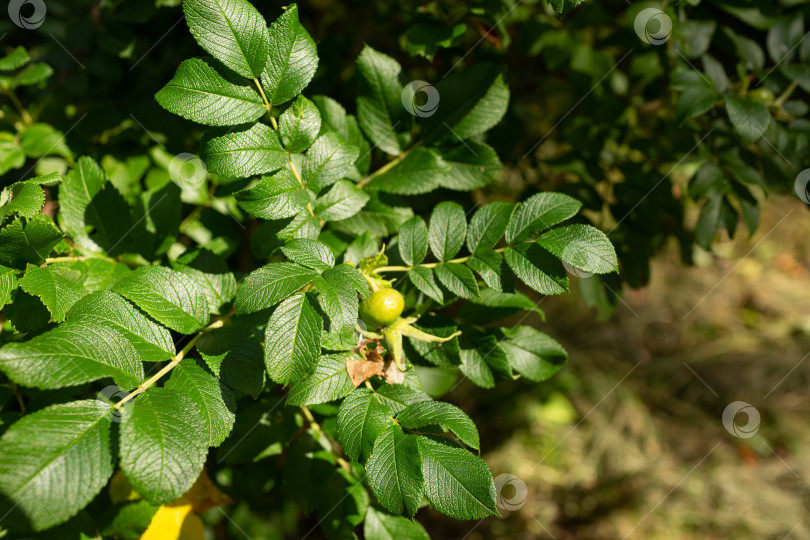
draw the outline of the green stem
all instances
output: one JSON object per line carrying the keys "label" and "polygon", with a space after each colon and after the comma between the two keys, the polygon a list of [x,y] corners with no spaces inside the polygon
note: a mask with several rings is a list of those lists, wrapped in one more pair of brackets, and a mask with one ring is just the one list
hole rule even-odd
{"label": "green stem", "polygon": [[17,97],[15,93],[10,89],[6,89],[5,92],[19,112],[22,119],[25,124],[29,125],[33,123],[33,120],[30,114]]}
{"label": "green stem", "polygon": [[[312,429],[318,434],[331,441],[331,440],[325,433],[320,425],[315,419],[310,410],[305,406],[300,406],[301,411]],[[344,459],[333,452],[333,454],[338,464],[346,470],[346,472],[353,476],[353,472],[350,464]]]}
{"label": "green stem", "polygon": [[774,101],[773,105],[777,107],[781,108],[784,103],[792,94],[798,86],[798,81],[794,79],[784,92]]}
{"label": "green stem", "polygon": [[423,142],[419,141],[390,161],[372,173],[362,179],[357,185],[357,187],[362,188],[377,176],[382,174],[390,170],[404,160],[409,153],[420,146]]}
{"label": "green stem", "polygon": [[[445,261],[432,263],[428,263],[411,266],[388,266],[380,267],[374,270],[375,273],[384,272],[408,272],[417,266],[427,268],[434,268],[440,264],[449,263],[463,263],[469,260],[473,256],[468,256]],[[493,250],[497,253],[501,253],[510,246]]]}
{"label": "green stem", "polygon": [[144,392],[155,384],[165,375],[172,371],[195,346],[200,337],[214,329],[222,327],[230,322],[231,313],[223,318],[213,322],[198,332],[186,345],[181,351],[174,356],[170,362],[154,375],[145,381],[139,384],[137,388],[114,405],[113,410],[120,409],[124,404],[132,400]]}
{"label": "green stem", "polygon": [[[271,115],[272,106],[269,102],[261,85],[259,79],[255,78],[253,80],[260,93],[269,117],[273,130],[277,132],[280,138],[279,126],[275,118]],[[288,160],[288,164],[294,176],[300,185],[302,189],[307,189],[300,174],[292,160],[289,152],[287,152]],[[312,205],[308,201],[307,208],[310,214],[315,217],[314,211]],[[321,221],[321,225],[322,227],[325,221]]]}
{"label": "green stem", "polygon": [[75,256],[53,257],[45,258],[40,266],[45,266],[51,264],[59,263],[76,262],[101,259],[113,262],[122,263],[132,267],[144,266],[147,263],[141,263],[136,261],[121,259],[123,258],[116,258],[93,255],[94,256]]}

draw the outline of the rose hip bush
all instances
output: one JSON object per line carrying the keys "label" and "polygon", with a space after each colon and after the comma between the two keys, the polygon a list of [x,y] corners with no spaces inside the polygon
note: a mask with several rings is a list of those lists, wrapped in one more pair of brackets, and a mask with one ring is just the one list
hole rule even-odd
{"label": "rose hip bush", "polygon": [[[70,169],[13,182],[2,190],[1,294],[10,331],[0,351],[0,366],[19,409],[0,439],[1,526],[15,532],[81,527],[120,537],[147,525],[146,536],[172,535],[168,522],[199,519],[194,514],[242,494],[237,486],[249,479],[296,501],[306,514],[313,513],[327,537],[349,537],[362,522],[367,539],[426,535],[414,516],[426,504],[453,518],[472,520],[498,514],[493,476],[478,454],[482,446],[475,424],[459,407],[432,399],[423,387],[437,369],[458,371],[480,387],[491,388],[501,379],[547,380],[566,362],[566,352],[553,338],[528,325],[500,327],[496,322],[519,311],[540,311],[524,290],[555,296],[570,290],[564,262],[587,273],[615,273],[618,258],[605,234],[577,217],[581,204],[569,195],[543,191],[518,203],[494,202],[467,208],[454,201],[438,202],[424,219],[410,208],[408,198],[442,189],[468,192],[493,182],[502,162],[483,138],[506,112],[510,94],[499,66],[481,63],[457,70],[435,87],[442,104],[426,115],[395,59],[366,45],[356,60],[357,94],[353,114],[332,97],[305,92],[320,63],[316,43],[300,23],[297,5],[290,5],[269,25],[247,0],[185,0],[182,6],[188,28],[200,47],[199,56],[181,60],[174,75],[154,96],[164,109],[206,127],[197,155],[178,154],[134,190],[124,191],[94,158],[63,152]],[[197,221],[209,206],[242,230],[240,240],[210,237]],[[248,271],[233,271],[227,260],[250,256],[258,263]],[[56,196],[57,215],[45,211],[45,190]],[[9,65],[28,54],[20,48],[2,61]],[[108,496],[115,505],[90,504]]]}
{"label": "rose hip bush", "polygon": [[29,1],[33,8],[11,17],[0,65],[0,298],[3,324],[0,340],[0,527],[8,537],[203,538],[213,507],[237,528],[258,522],[280,536],[427,538],[418,513],[428,506],[454,519],[475,520],[498,515],[496,484],[479,453],[490,448],[464,410],[439,399],[463,378],[486,390],[516,377],[542,383],[568,361],[563,346],[526,320],[543,320],[537,296],[565,294],[576,281],[585,301],[608,314],[624,285],[642,286],[649,277],[649,259],[673,236],[688,263],[697,248],[710,249],[717,235],[758,228],[760,201],[768,191],[788,191],[807,160],[807,63],[810,47],[804,31],[805,2],[791,2],[698,0],[669,4],[551,0],[547,3],[441,2],[315,3],[311,6],[255,7],[246,0]]}

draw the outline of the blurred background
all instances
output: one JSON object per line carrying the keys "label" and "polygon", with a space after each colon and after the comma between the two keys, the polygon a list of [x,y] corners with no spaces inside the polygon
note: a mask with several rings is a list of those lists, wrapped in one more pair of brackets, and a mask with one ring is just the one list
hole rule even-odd
{"label": "blurred background", "polygon": [[[691,0],[652,2],[609,0],[446,1],[419,2],[314,0],[300,4],[301,21],[318,43],[320,66],[306,95],[329,94],[354,111],[354,62],[364,43],[398,59],[408,79],[436,83],[454,68],[490,61],[505,68],[512,97],[506,119],[487,136],[505,165],[496,182],[481,191],[440,193],[469,207],[492,200],[516,200],[540,191],[564,191],[584,201],[588,220],[609,234],[619,253],[621,275],[579,278],[575,294],[537,300],[547,317],[526,319],[559,340],[569,350],[569,364],[547,383],[505,382],[486,392],[465,381],[445,379],[433,390],[466,411],[480,427],[484,459],[503,485],[499,495],[503,516],[476,523],[454,521],[428,510],[418,516],[433,538],[551,538],[555,539],[676,538],[810,538],[809,362],[810,308],[807,189],[810,71],[810,45],[803,20],[810,15],[809,0]],[[0,185],[15,181],[27,159],[36,158],[36,173],[62,170],[82,153],[97,157],[117,187],[139,185],[167,161],[163,153],[196,152],[202,129],[161,109],[153,98],[183,59],[201,52],[186,30],[178,0],[46,0],[48,24],[27,31],[2,18],[0,50],[24,44],[39,67],[26,76],[1,76]],[[205,516],[212,538],[302,538],[317,520],[301,517],[294,504],[256,493],[253,506],[237,500],[226,515],[214,509]],[[242,255],[227,251],[241,232],[214,207],[202,210],[196,234],[238,268]],[[20,155],[17,101],[24,103],[56,141],[64,134],[66,142],[47,155]],[[269,21],[280,14],[282,2],[254,2]],[[431,209],[436,195],[406,201],[418,212]]]}

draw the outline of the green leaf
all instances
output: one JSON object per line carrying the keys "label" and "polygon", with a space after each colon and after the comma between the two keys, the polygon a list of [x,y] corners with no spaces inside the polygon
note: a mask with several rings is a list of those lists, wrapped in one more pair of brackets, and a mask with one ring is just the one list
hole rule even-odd
{"label": "green leaf", "polygon": [[319,358],[313,373],[304,379],[292,384],[285,403],[290,406],[311,405],[329,402],[342,398],[351,393],[354,388],[346,368],[346,357],[338,355],[327,355]]}
{"label": "green leaf", "polygon": [[0,59],[0,71],[11,71],[15,70],[29,62],[30,60],[29,54],[25,48],[21,46],[17,46],[13,51]]}
{"label": "green leaf", "polygon": [[122,278],[131,273],[131,269],[125,264],[120,262],[104,258],[94,258],[96,257],[79,261],[61,262],[53,262],[49,266],[61,272],[78,273],[81,285],[90,292],[109,289]]}
{"label": "green leaf", "polygon": [[103,537],[109,537],[125,539],[132,539],[139,538],[142,533],[146,530],[159,507],[152,504],[142,499],[114,506],[114,510],[115,514],[105,526],[102,532]]}
{"label": "green leaf", "polygon": [[170,389],[192,400],[200,411],[207,435],[208,441],[208,446],[217,447],[226,439],[231,432],[235,421],[236,399],[231,389],[202,367],[193,359],[184,359],[172,370],[170,378],[166,381],[164,388]]}
{"label": "green leaf", "polygon": [[479,451],[480,445],[478,431],[471,419],[459,408],[449,403],[430,401],[422,401],[411,405],[397,414],[396,419],[403,428],[410,429],[415,429],[431,425],[440,425],[452,430],[462,442]]}
{"label": "green leaf", "polygon": [[448,149],[442,149],[441,156],[443,161],[448,167],[447,172],[439,178],[440,185],[445,188],[460,191],[468,191],[481,188],[493,182],[501,168],[502,164],[495,150],[490,145],[472,140]]}
{"label": "green leaf", "polygon": [[387,514],[378,510],[373,507],[369,507],[364,524],[364,537],[368,540],[430,540],[429,536],[421,524],[417,521],[413,521],[403,517]]}
{"label": "green leaf", "polygon": [[361,272],[355,267],[345,263],[336,266],[336,267],[324,273],[324,277],[331,279],[333,275],[336,280],[343,282],[347,288],[351,286],[361,297],[365,298],[369,296],[371,290],[368,282]]}
{"label": "green leaf", "polygon": [[[521,310],[528,310],[539,314],[544,318],[543,312],[533,300],[519,292],[513,293],[501,292],[491,288],[481,289],[480,297],[471,301],[468,311],[463,307],[465,320],[478,323],[485,321],[496,320],[510,315]],[[482,309],[483,306],[490,309]]]}
{"label": "green leaf", "polygon": [[65,136],[61,131],[57,130],[51,125],[44,123],[35,123],[26,127],[20,137],[20,143],[27,156],[37,158],[48,155],[58,155],[70,160],[73,158],[73,154],[67,146],[65,142]]}
{"label": "green leaf", "polygon": [[50,65],[42,62],[37,62],[27,66],[14,76],[14,86],[19,85],[24,86],[35,85],[48,79],[54,72]]}
{"label": "green leaf", "polygon": [[396,414],[413,404],[424,401],[430,401],[431,399],[428,395],[421,391],[403,384],[385,384],[377,388],[376,392],[381,401],[387,405],[391,410],[393,414]]}
{"label": "green leaf", "polygon": [[479,288],[476,280],[472,272],[465,266],[455,263],[444,263],[434,267],[434,272],[440,283],[454,294],[462,298],[469,299],[473,299],[479,297]]}
{"label": "green leaf", "polygon": [[123,198],[109,182],[100,166],[89,157],[83,156],[78,161],[75,167],[66,176],[59,189],[59,219],[65,230],[78,245],[89,251],[107,253],[115,253],[125,246],[124,241],[131,230],[129,209]]}
{"label": "green leaf", "polygon": [[269,31],[270,45],[268,65],[261,75],[261,83],[268,99],[272,105],[278,105],[296,97],[308,84],[314,75],[318,65],[317,49],[315,42],[299,22],[298,7],[292,3],[279,18],[271,24]]}
{"label": "green leaf", "polygon": [[399,80],[402,75],[400,65],[392,58],[366,45],[357,60],[358,93],[357,104],[358,121],[363,131],[376,147],[391,155],[399,155],[402,149],[395,130],[407,131],[409,124],[401,99],[403,87]]}
{"label": "green leaf", "polygon": [[335,260],[334,256],[328,247],[320,242],[307,239],[292,239],[280,249],[288,259],[293,262],[320,272],[332,268],[335,264]]}
{"label": "green leaf", "polygon": [[358,318],[359,302],[356,289],[353,285],[352,274],[356,274],[356,270],[344,264],[332,269],[324,271],[322,277],[318,277],[313,281],[320,294],[321,305],[330,319],[330,332],[342,331],[354,337],[354,329]]}
{"label": "green leaf", "polygon": [[447,201],[437,204],[431,213],[428,238],[432,253],[441,261],[447,261],[457,255],[463,244],[467,231],[467,224],[464,210],[458,203]]}
{"label": "green leaf", "polygon": [[520,242],[541,231],[567,220],[578,212],[582,205],[579,201],[561,193],[547,192],[536,194],[519,204],[511,217],[506,233],[506,241],[510,244]]}
{"label": "green leaf", "polygon": [[407,342],[420,359],[439,367],[454,367],[460,364],[458,337],[451,337],[459,328],[449,319],[427,315],[420,318],[419,322],[412,325],[415,329],[441,338],[450,338],[449,341],[441,343],[422,341],[412,336],[407,336]]}
{"label": "green leaf", "polygon": [[715,233],[720,226],[720,222],[722,213],[723,199],[722,195],[711,195],[702,208],[697,222],[695,228],[695,243],[707,250],[713,242]]}
{"label": "green leaf", "polygon": [[266,67],[271,42],[265,20],[252,4],[246,0],[184,0],[183,5],[186,21],[192,34],[202,48],[238,74],[248,78],[257,78]]}
{"label": "green leaf", "polygon": [[321,317],[311,303],[306,293],[296,293],[280,304],[274,311],[267,324],[265,336],[265,365],[270,378],[276,382],[287,383],[299,381],[313,371],[316,361],[320,355],[320,337],[323,323]]}
{"label": "green leaf", "polygon": [[7,225],[0,229],[0,264],[16,268],[24,268],[27,262],[38,264],[51,253],[53,247],[62,240],[63,235],[56,226],[51,218],[43,214],[39,214],[29,219],[18,217],[14,219]]}
{"label": "green leaf", "polygon": [[618,261],[614,248],[605,234],[593,226],[581,224],[575,224],[560,227],[550,230],[539,237],[537,241],[539,245],[573,266],[584,271],[599,274],[603,274],[618,271]]}
{"label": "green leaf", "polygon": [[110,377],[121,387],[133,388],[145,377],[141,360],[136,350],[122,334],[110,327],[83,320],[62,324],[25,342],[9,343],[0,348],[0,369],[12,380],[20,385],[46,389],[56,389]]}
{"label": "green leaf", "polygon": [[394,514],[403,514],[412,519],[420,505],[423,489],[423,480],[416,435],[406,435],[402,428],[389,422],[386,428],[376,439],[366,465],[367,480],[372,492],[381,505]]}
{"label": "green leaf", "polygon": [[440,304],[444,301],[442,291],[434,279],[434,270],[420,266],[416,266],[408,272],[408,277],[417,289]]}
{"label": "green leaf", "polygon": [[584,2],[586,0],[549,0],[549,2],[553,8],[555,12],[563,16],[567,15],[573,9]]}
{"label": "green leaf", "polygon": [[9,132],[0,132],[0,174],[4,174],[10,170],[19,168],[24,165],[26,158],[24,151],[19,143],[17,135]]}
{"label": "green leaf", "polygon": [[713,108],[719,97],[714,89],[703,85],[696,85],[688,88],[679,96],[675,109],[676,113],[683,118],[691,118],[702,115]]}
{"label": "green leaf", "polygon": [[231,325],[208,332],[201,336],[196,345],[197,350],[215,376],[228,386],[257,398],[264,386],[265,372],[262,347],[258,340],[250,335],[250,331],[246,327]]}
{"label": "green leaf", "polygon": [[299,95],[296,99],[279,117],[278,123],[280,135],[285,148],[292,153],[301,153],[308,149],[316,139],[321,128],[321,116],[317,106],[303,95]]}
{"label": "green leaf", "polygon": [[494,247],[499,241],[506,230],[515,209],[515,204],[497,201],[487,204],[478,209],[470,220],[466,241],[469,252],[474,254],[480,249],[489,249]]}
{"label": "green leaf", "polygon": [[723,172],[717,164],[713,161],[706,161],[695,174],[689,184],[689,196],[696,199],[697,198],[706,196],[711,193],[720,194],[727,192],[730,188],[729,182],[727,181]]}
{"label": "green leaf", "polygon": [[567,354],[564,348],[553,338],[528,326],[518,326],[511,328],[501,328],[505,338],[498,343],[498,347],[505,353],[510,365],[518,372],[529,379],[535,381],[545,381],[557,372],[567,362]]}
{"label": "green leaf", "polygon": [[569,291],[568,278],[564,267],[558,259],[537,244],[531,243],[524,243],[511,248],[507,248],[504,253],[504,258],[509,267],[520,280],[535,291],[548,295],[562,294]]}
{"label": "green leaf", "polygon": [[428,245],[428,229],[423,219],[418,216],[414,216],[403,224],[399,232],[398,239],[399,253],[404,263],[409,266],[418,265],[423,261],[427,253]]}
{"label": "green leaf", "polygon": [[120,433],[120,465],[135,491],[154,504],[164,504],[175,500],[188,491],[201,473],[208,450],[208,434],[199,408],[191,398],[177,391],[165,388],[153,387],[138,397],[129,411],[123,415]]}
{"label": "green leaf", "polygon": [[61,182],[61,177],[57,172],[14,183],[4,188],[0,194],[0,219],[15,212],[27,218],[32,218],[39,214],[45,203],[45,194],[41,186],[54,186]]}
{"label": "green leaf", "polygon": [[256,184],[249,188],[237,191],[234,195],[240,208],[257,218],[277,220],[292,217],[301,211],[309,201],[310,197],[306,190],[301,186],[291,171],[286,167],[269,176],[262,176]]}
{"label": "green leaf", "polygon": [[111,453],[109,407],[95,399],[54,405],[25,416],[8,429],[0,440],[0,513],[3,517],[3,527],[14,530],[28,528],[40,531],[66,521],[93,500],[105,485],[113,472],[114,457]]}
{"label": "green leaf", "polygon": [[418,23],[410,26],[404,36],[404,49],[412,56],[420,55],[432,62],[435,54],[440,48],[448,48],[457,45],[462,41],[467,27],[464,23],[459,23],[452,26],[447,26],[440,24],[422,24]]}
{"label": "green leaf", "polygon": [[368,235],[372,241],[395,234],[404,222],[414,215],[412,209],[403,202],[390,196],[383,195],[379,192],[369,192],[370,198],[362,210],[350,218],[330,223],[330,227],[338,231],[354,236],[359,230]]}
{"label": "green leaf", "polygon": [[436,510],[456,519],[479,519],[498,514],[495,501],[496,493],[494,482],[485,462],[468,451],[424,436],[419,436],[418,443],[425,483],[425,495]]}
{"label": "green leaf", "polygon": [[804,37],[804,15],[799,11],[795,16],[789,16],[777,21],[768,31],[767,40],[767,50],[773,61],[778,64],[785,62],[790,62],[793,58],[800,43]]}
{"label": "green leaf", "polygon": [[326,187],[336,182],[347,175],[352,169],[355,161],[359,155],[359,148],[343,141],[334,133],[329,132],[318,137],[306,153],[302,168],[302,174],[307,187],[317,193]]}
{"label": "green leaf", "polygon": [[198,123],[213,126],[229,126],[253,122],[262,116],[267,111],[261,98],[249,81],[239,78],[221,68],[213,59],[203,58],[193,58],[181,62],[172,80],[155,95],[156,101],[168,111]]}
{"label": "green leaf", "polygon": [[25,334],[31,332],[38,333],[47,329],[50,318],[50,314],[47,309],[38,298],[18,289],[15,294],[12,302],[3,310],[14,331]]}
{"label": "green leaf", "polygon": [[[20,287],[30,294],[40,298],[51,314],[51,322],[62,322],[67,312],[73,304],[88,293],[80,284],[60,273],[56,272],[50,267],[43,268],[28,264],[25,275],[19,282]],[[76,272],[72,277],[78,277]]]}
{"label": "green leaf", "polygon": [[250,273],[238,287],[235,304],[237,314],[253,313],[273,306],[309,283],[318,273],[302,266],[292,263],[283,262],[269,264]]}
{"label": "green leaf", "polygon": [[440,179],[448,170],[448,166],[434,150],[420,147],[406,154],[404,159],[389,170],[376,175],[367,185],[365,189],[405,195],[413,195],[422,194],[436,189],[440,184]]}
{"label": "green leaf", "polygon": [[210,314],[220,313],[223,307],[234,299],[237,288],[237,283],[226,262],[217,255],[205,248],[201,248],[184,253],[173,266],[175,270],[187,276],[196,283],[197,287],[205,295]]}
{"label": "green leaf", "polygon": [[162,362],[175,354],[175,347],[169,331],[161,326],[154,323],[120,296],[110,291],[100,291],[89,294],[78,301],[68,310],[66,318],[68,323],[79,322],[91,326],[105,326],[113,329],[122,335],[134,348],[141,360],[151,362]]}
{"label": "green leaf", "polygon": [[5,305],[11,302],[12,298],[12,293],[17,290],[18,281],[14,270],[4,266],[0,266],[0,308]]}
{"label": "green leaf", "polygon": [[391,424],[390,420],[393,415],[391,409],[370,390],[363,388],[358,388],[346,397],[340,407],[337,420],[338,432],[337,431],[338,440],[349,458],[354,461],[365,460],[370,454],[376,438]]}
{"label": "green leaf", "polygon": [[478,64],[461,71],[457,71],[442,80],[436,87],[442,101],[435,114],[428,119],[428,131],[425,138],[430,142],[442,139],[456,141],[470,138],[482,134],[497,124],[506,112],[509,100],[509,91],[500,68],[490,64]]}
{"label": "green leaf", "polygon": [[332,186],[330,190],[318,198],[315,203],[314,213],[320,218],[327,221],[337,221],[347,219],[355,215],[363,209],[369,200],[369,196],[362,189],[358,188],[348,180],[340,180]]}
{"label": "green leaf", "polygon": [[703,67],[706,74],[711,80],[717,93],[725,93],[729,89],[730,83],[724,67],[722,63],[712,56],[708,54],[703,54],[702,59]]}
{"label": "green leaf", "polygon": [[196,281],[183,273],[159,266],[144,266],[138,268],[115,285],[112,290],[131,301],[160,323],[180,333],[191,334],[208,324],[210,311],[206,293]]}
{"label": "green leaf", "polygon": [[511,376],[511,370],[506,359],[506,355],[498,347],[497,339],[490,334],[482,332],[465,332],[460,338],[460,352],[461,364],[458,369],[473,383],[483,388],[493,388],[495,384],[495,378],[491,364],[505,368],[498,371],[506,371],[507,376]]}
{"label": "green leaf", "polygon": [[287,162],[287,155],[283,148],[275,131],[265,124],[258,123],[249,127],[238,130],[212,130],[206,133],[201,144],[201,156],[209,172],[227,178],[244,178],[255,175],[269,173],[286,166]]}
{"label": "green leaf", "polygon": [[733,126],[746,144],[750,144],[762,137],[768,128],[771,118],[768,108],[763,104],[750,98],[730,94],[725,96],[725,101],[727,112]]}

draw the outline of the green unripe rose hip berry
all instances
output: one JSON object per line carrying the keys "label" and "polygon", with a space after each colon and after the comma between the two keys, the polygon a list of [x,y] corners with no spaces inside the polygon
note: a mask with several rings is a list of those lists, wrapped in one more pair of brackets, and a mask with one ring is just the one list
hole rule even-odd
{"label": "green unripe rose hip berry", "polygon": [[758,88],[752,91],[748,94],[754,100],[767,105],[772,103],[774,101],[775,97],[774,93],[770,90],[766,88]]}
{"label": "green unripe rose hip berry", "polygon": [[362,302],[360,312],[361,318],[367,323],[379,326],[388,326],[395,322],[401,314],[404,308],[404,298],[398,291],[392,288],[385,288],[374,291],[367,299]]}

